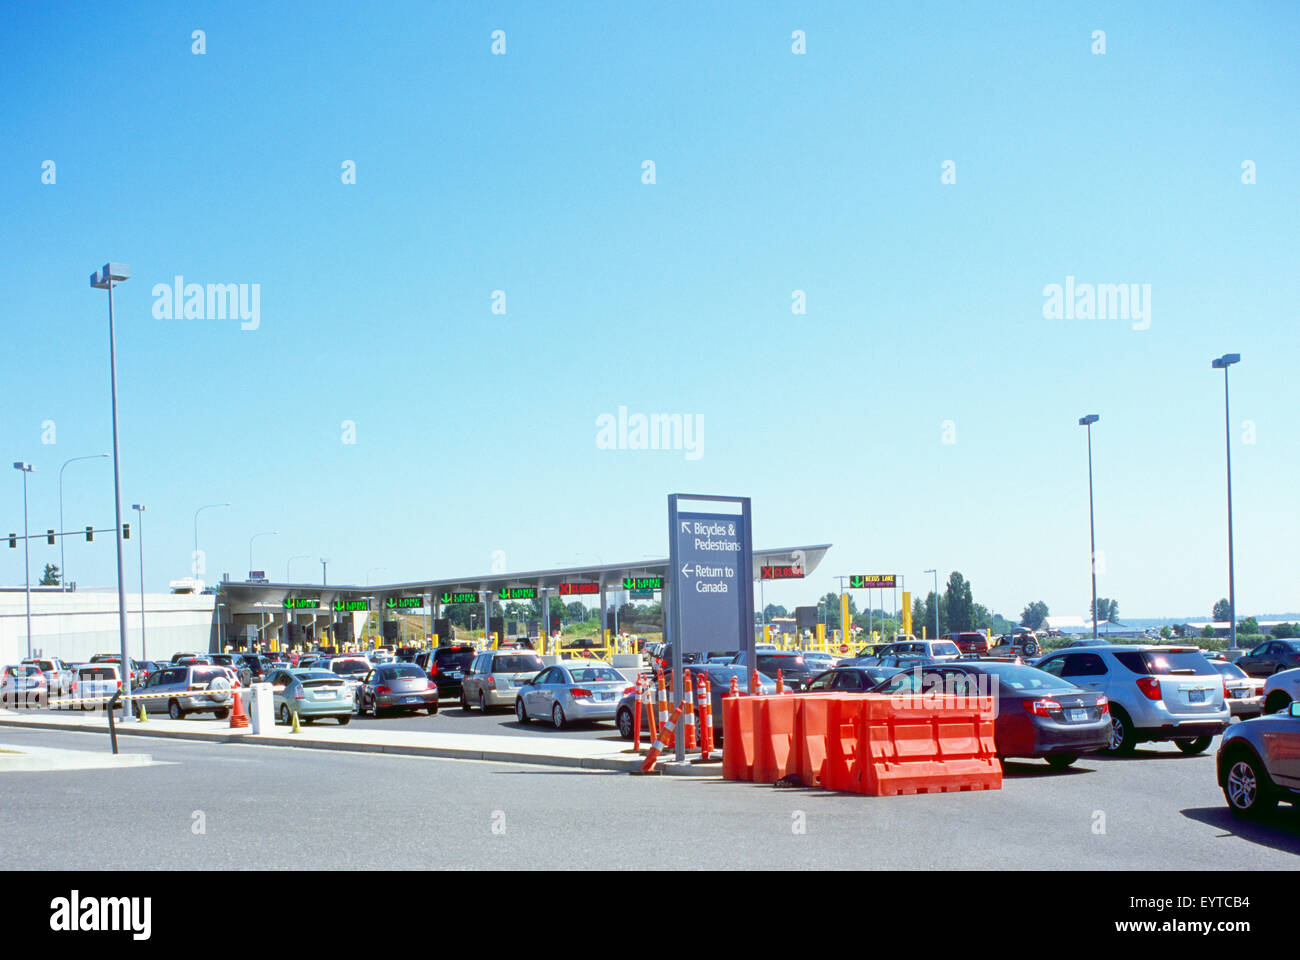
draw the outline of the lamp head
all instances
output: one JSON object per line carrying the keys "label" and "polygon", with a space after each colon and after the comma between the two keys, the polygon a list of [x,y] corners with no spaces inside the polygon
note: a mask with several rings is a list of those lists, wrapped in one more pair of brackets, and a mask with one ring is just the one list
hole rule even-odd
{"label": "lamp head", "polygon": [[1079,419],[1078,424],[1081,425],[1089,425],[1099,421],[1099,415],[1094,414],[1088,415]]}
{"label": "lamp head", "polygon": [[130,278],[130,267],[126,264],[110,262],[90,275],[90,286],[97,289],[108,289],[110,284],[124,281]]}
{"label": "lamp head", "polygon": [[1212,361],[1212,368],[1217,369],[1225,369],[1229,366],[1241,361],[1241,354],[1226,354],[1221,357],[1217,358]]}

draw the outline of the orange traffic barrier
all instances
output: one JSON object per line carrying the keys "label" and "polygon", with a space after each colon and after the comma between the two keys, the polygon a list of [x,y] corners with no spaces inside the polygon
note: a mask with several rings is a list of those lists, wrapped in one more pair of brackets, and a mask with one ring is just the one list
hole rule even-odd
{"label": "orange traffic barrier", "polygon": [[230,728],[242,728],[249,727],[250,723],[249,716],[245,713],[240,692],[240,688],[237,685],[233,690],[233,705],[230,714],[230,719],[229,724]]}
{"label": "orange traffic barrier", "polygon": [[682,714],[682,706],[678,705],[672,716],[661,729],[660,735],[654,742],[641,767],[641,772],[648,773],[652,771],[661,752],[673,744],[675,727]]}
{"label": "orange traffic barrier", "polygon": [[696,739],[695,712],[691,674],[690,670],[686,668],[683,672],[684,739],[684,749],[688,752],[692,752],[697,748]]}
{"label": "orange traffic barrier", "polygon": [[879,796],[1001,788],[1002,773],[994,739],[991,698],[948,696],[888,696],[853,694],[818,694],[795,697],[728,697],[723,700],[723,778],[770,783],[795,773],[804,785]]}

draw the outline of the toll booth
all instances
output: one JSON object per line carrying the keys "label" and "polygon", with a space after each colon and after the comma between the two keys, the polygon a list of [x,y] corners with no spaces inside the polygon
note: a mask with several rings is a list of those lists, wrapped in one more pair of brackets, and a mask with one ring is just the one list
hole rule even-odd
{"label": "toll booth", "polygon": [[400,624],[396,621],[384,621],[382,627],[382,634],[385,644],[397,641],[399,637],[400,629]]}
{"label": "toll booth", "polygon": [[451,642],[452,630],[449,618],[435,618],[433,622],[433,629],[439,645],[449,644]]}

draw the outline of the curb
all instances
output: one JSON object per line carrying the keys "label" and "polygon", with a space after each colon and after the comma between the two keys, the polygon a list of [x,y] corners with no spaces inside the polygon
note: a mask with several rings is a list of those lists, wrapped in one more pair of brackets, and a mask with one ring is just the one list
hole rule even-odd
{"label": "curb", "polygon": [[[153,729],[124,729],[119,725],[118,736],[132,736],[283,747],[294,747],[349,752],[370,753],[527,764],[620,772],[628,772],[639,768],[641,760],[614,758],[583,758],[493,750],[479,750],[464,748],[326,741],[305,739],[299,735],[293,738],[242,734],[233,735],[204,732],[178,732]],[[22,721],[0,718],[0,726],[107,734],[105,725],[47,723],[38,721]]]}
{"label": "curb", "polygon": [[660,765],[663,774],[672,776],[722,779],[722,767],[721,762],[704,764],[692,762],[688,760],[681,762],[671,761]]}

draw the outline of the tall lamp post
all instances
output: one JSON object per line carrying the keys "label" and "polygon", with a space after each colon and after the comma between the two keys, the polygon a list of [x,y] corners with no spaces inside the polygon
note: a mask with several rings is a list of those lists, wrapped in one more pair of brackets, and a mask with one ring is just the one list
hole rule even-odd
{"label": "tall lamp post", "polygon": [[1088,438],[1089,498],[1090,534],[1090,556],[1092,603],[1091,614],[1094,642],[1098,640],[1096,573],[1095,527],[1094,522],[1092,458],[1091,447],[1091,425],[1099,421],[1099,415],[1093,414],[1080,418],[1078,424],[1087,427]]}
{"label": "tall lamp post", "polygon": [[1225,438],[1227,490],[1228,549],[1229,571],[1230,634],[1232,650],[1237,648],[1237,620],[1235,612],[1235,590],[1233,534],[1230,442],[1231,428],[1229,410],[1228,369],[1231,365],[1241,361],[1241,354],[1226,354],[1212,361],[1212,368],[1224,370],[1225,418]]}
{"label": "tall lamp post", "polygon": [[141,620],[141,638],[142,660],[147,660],[147,653],[145,631],[145,594],[143,576],[143,558],[142,529],[143,513],[147,508],[143,505],[134,503],[131,508],[137,512],[137,537],[139,545]]}
{"label": "tall lamp post", "polygon": [[27,475],[35,470],[32,464],[20,461],[13,463],[13,468],[22,472],[23,478],[24,504],[24,544],[25,578],[26,624],[27,658],[33,657],[31,630],[29,539],[27,502]]}
{"label": "tall lamp post", "polygon": [[[123,562],[121,500],[120,493],[120,464],[118,430],[114,316],[113,307],[113,283],[129,280],[130,270],[128,265],[109,262],[90,276],[91,288],[108,290],[110,357],[110,371],[112,422],[112,445],[114,476],[114,494],[118,595],[119,633],[122,671],[128,693],[130,692],[130,660],[128,654]],[[130,717],[129,701],[123,700],[121,704],[123,721]]]}
{"label": "tall lamp post", "polygon": [[935,621],[934,626],[935,627],[934,638],[936,641],[939,637],[939,597],[937,583],[937,568],[933,569],[928,569],[922,572],[934,574]]}
{"label": "tall lamp post", "polygon": [[105,458],[109,458],[111,454],[105,454],[76,457],[66,460],[60,468],[58,488],[59,492],[59,519],[60,541],[60,584],[66,590],[67,580],[64,543],[67,538],[63,535],[64,531],[63,504],[63,471],[69,464],[79,461]]}
{"label": "tall lamp post", "polygon": [[309,559],[311,555],[296,555],[289,558],[286,562],[286,583],[292,583],[291,576],[291,565],[293,560],[300,559]]}
{"label": "tall lamp post", "polygon": [[[194,573],[197,578],[199,569],[198,523],[198,516],[204,510],[212,508],[217,508],[230,507],[231,505],[228,501],[227,503],[209,504],[201,506],[195,511],[194,518]],[[204,564],[204,573],[206,573],[206,564]]]}

